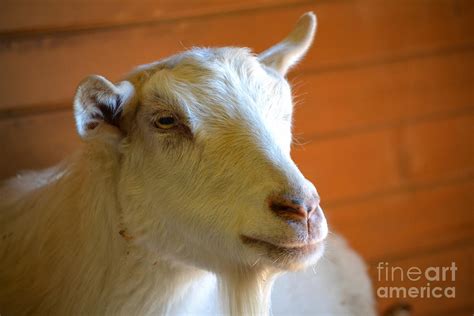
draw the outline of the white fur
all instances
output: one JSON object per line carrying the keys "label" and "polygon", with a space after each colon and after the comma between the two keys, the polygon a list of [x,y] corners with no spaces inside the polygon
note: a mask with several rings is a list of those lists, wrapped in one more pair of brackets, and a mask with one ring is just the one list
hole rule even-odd
{"label": "white fur", "polygon": [[[211,296],[199,298],[201,282],[216,274],[220,311],[231,315],[260,315],[269,313],[272,284],[279,274],[313,265],[322,255],[328,228],[320,207],[310,229],[298,222],[284,221],[270,211],[266,201],[276,193],[283,192],[305,197],[317,195],[314,186],[306,180],[290,157],[292,101],[290,88],[283,75],[309,48],[315,29],[315,15],[305,14],[291,36],[259,57],[242,48],[194,49],[155,63],[140,67],[119,84],[114,84],[99,76],[88,77],[79,85],[74,104],[77,127],[84,143],[80,151],[59,165],[46,171],[25,174],[9,181],[0,191],[0,225],[2,234],[0,242],[0,312],[5,315],[40,314],[69,315],[139,315],[177,313],[202,299],[212,303]],[[292,278],[316,293],[322,289],[335,294],[335,299],[302,305],[295,300],[276,300],[274,313],[297,312],[300,307],[328,313],[347,311],[355,315],[369,315],[373,304],[369,284],[363,267],[355,255],[341,242],[328,251],[334,257],[321,265],[324,275]],[[243,235],[286,248],[312,244],[315,249],[305,253],[292,253],[243,242]],[[173,116],[179,124],[166,130],[158,125],[159,118]],[[349,285],[353,275],[351,269],[360,274],[361,285]],[[275,295],[290,298],[283,284]],[[343,300],[351,302],[346,310],[338,304]],[[199,315],[201,306],[188,313]]]}
{"label": "white fur", "polygon": [[[358,255],[348,247],[345,241],[340,237],[332,235],[328,238],[326,255],[316,265],[297,272],[288,272],[278,277],[273,287],[272,294],[271,314],[275,316],[302,315],[345,315],[355,315],[366,316],[375,315],[374,308],[374,302],[371,284],[366,272],[367,268]],[[217,283],[215,276],[210,274],[196,282],[184,298],[172,307],[170,314],[175,316],[198,315],[215,315],[219,314],[218,304]]]}

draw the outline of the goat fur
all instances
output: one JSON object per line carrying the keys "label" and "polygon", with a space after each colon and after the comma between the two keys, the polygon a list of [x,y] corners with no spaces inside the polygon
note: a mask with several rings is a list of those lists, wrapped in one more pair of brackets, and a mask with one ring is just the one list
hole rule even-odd
{"label": "goat fur", "polygon": [[[294,30],[286,39],[258,56],[243,48],[196,48],[164,60],[137,68],[120,83],[114,84],[100,76],[87,77],[79,86],[74,105],[78,131],[83,140],[81,149],[58,165],[44,171],[24,173],[9,181],[0,189],[0,314],[5,315],[149,315],[153,314],[194,315],[221,313],[235,315],[261,315],[272,314],[373,315],[373,300],[369,281],[362,261],[342,240],[334,236],[328,239],[326,256],[321,259],[314,269],[282,275],[286,271],[312,267],[323,254],[327,225],[321,209],[310,236],[296,224],[283,222],[265,209],[263,201],[276,189],[315,195],[317,190],[303,176],[290,157],[292,104],[290,87],[284,76],[310,47],[316,26],[315,15],[308,13],[301,18]],[[318,250],[306,255],[276,254],[242,244],[241,234],[261,237],[274,243],[294,245],[317,240]],[[157,128],[157,117],[172,117],[179,123],[169,129]]]}

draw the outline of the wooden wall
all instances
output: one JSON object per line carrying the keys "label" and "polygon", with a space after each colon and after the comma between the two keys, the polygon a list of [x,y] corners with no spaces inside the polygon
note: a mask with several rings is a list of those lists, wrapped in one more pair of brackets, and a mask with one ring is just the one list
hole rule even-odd
{"label": "wooden wall", "polygon": [[[0,157],[0,178],[7,178],[22,169],[45,167],[54,164],[81,144],[75,131],[71,110],[71,100],[77,83],[88,74],[97,73],[116,80],[136,65],[152,61],[194,45],[207,46],[239,45],[261,51],[285,36],[300,15],[310,9],[318,15],[319,26],[315,44],[303,63],[290,75],[299,104],[296,111],[295,132],[300,144],[294,146],[294,157],[303,171],[318,186],[332,230],[342,232],[369,263],[376,288],[386,283],[378,281],[375,268],[380,261],[404,267],[447,266],[454,260],[458,266],[455,299],[409,299],[417,315],[469,315],[473,313],[473,277],[474,127],[474,2],[470,0],[314,0],[208,0],[204,1],[142,0],[119,0],[114,3],[104,0],[61,1],[5,0],[0,5],[0,142],[3,151]],[[379,299],[380,311],[399,299]]]}

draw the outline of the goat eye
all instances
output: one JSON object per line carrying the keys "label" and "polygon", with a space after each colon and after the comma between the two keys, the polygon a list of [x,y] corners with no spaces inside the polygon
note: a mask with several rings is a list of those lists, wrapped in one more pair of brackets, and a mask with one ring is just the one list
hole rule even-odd
{"label": "goat eye", "polygon": [[176,126],[177,126],[178,123],[175,117],[171,116],[165,116],[158,118],[154,123],[155,127],[162,129],[170,129]]}

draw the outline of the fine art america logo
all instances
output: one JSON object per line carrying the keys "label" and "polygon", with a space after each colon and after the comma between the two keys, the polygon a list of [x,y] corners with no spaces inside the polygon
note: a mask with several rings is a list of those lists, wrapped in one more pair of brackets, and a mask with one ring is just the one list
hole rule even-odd
{"label": "fine art america logo", "polygon": [[432,266],[425,268],[421,268],[413,266],[408,268],[404,268],[397,266],[392,266],[387,262],[379,262],[377,268],[378,281],[385,284],[394,283],[399,283],[407,284],[411,282],[416,282],[416,286],[381,286],[377,288],[377,296],[380,298],[455,298],[455,286],[451,286],[456,280],[456,275],[457,267],[455,262],[452,262],[450,266]]}

